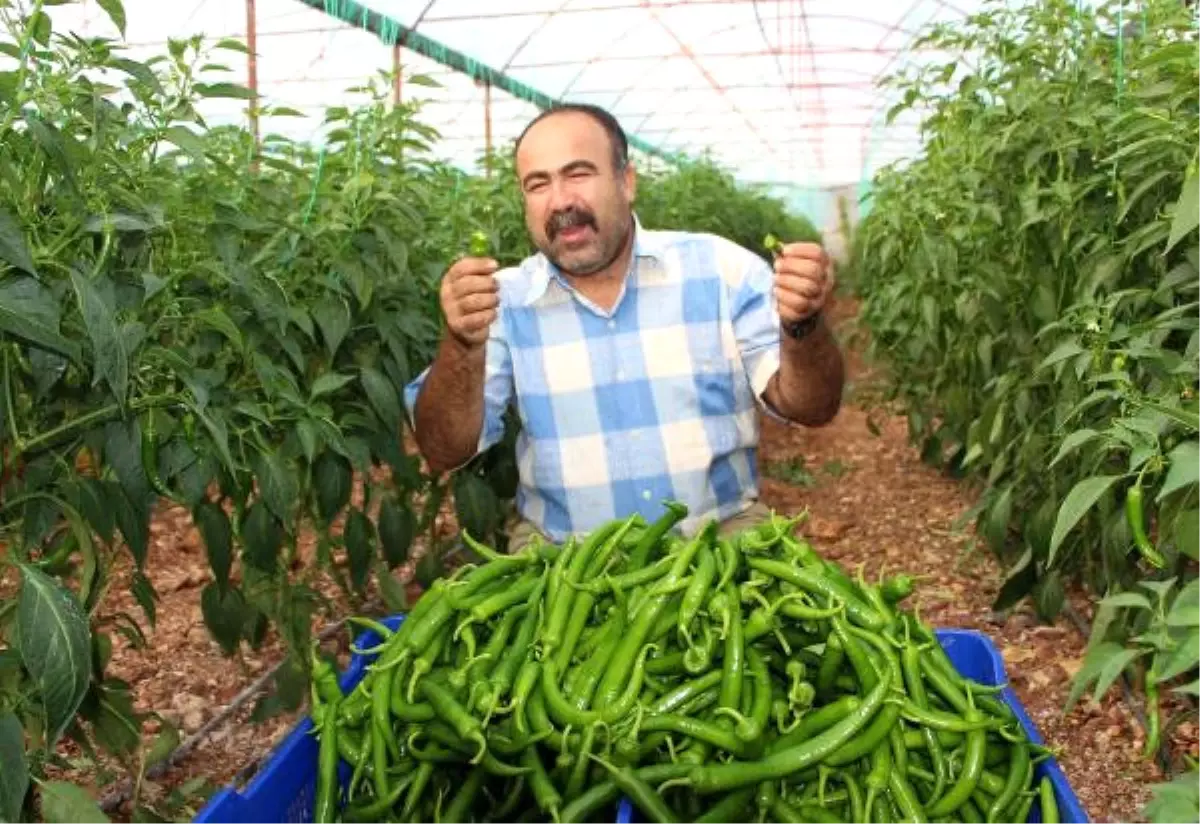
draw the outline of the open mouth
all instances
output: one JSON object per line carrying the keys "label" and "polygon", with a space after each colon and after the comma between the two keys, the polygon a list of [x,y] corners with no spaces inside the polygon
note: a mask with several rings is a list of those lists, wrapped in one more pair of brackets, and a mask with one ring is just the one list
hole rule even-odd
{"label": "open mouth", "polygon": [[562,229],[558,234],[560,239],[567,243],[577,242],[585,238],[591,231],[590,227],[582,225],[578,226],[573,226]]}

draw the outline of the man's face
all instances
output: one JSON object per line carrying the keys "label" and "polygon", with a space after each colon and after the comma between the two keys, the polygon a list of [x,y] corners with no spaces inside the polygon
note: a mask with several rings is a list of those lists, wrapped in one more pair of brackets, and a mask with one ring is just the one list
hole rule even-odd
{"label": "man's face", "polygon": [[619,170],[614,167],[613,147],[604,128],[586,114],[565,112],[556,114],[536,124],[526,133],[516,157],[516,167],[524,198],[527,227],[536,246],[562,271],[572,276],[585,276],[604,270],[619,256],[632,230],[631,206],[635,189],[632,167]]}

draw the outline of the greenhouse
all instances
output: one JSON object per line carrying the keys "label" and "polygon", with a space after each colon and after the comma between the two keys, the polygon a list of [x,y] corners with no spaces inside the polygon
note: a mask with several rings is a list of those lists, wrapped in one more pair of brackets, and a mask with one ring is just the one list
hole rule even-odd
{"label": "greenhouse", "polygon": [[1200,821],[1200,100],[1200,23],[1194,2],[1164,0],[0,0],[0,821],[854,821]]}

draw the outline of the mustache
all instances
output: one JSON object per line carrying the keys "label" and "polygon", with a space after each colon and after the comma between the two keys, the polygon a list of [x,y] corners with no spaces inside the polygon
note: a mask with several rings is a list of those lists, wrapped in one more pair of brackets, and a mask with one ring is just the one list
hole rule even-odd
{"label": "mustache", "polygon": [[590,211],[576,207],[569,208],[552,213],[546,223],[546,232],[549,239],[553,240],[562,230],[577,226],[589,226],[595,231],[599,230],[594,216]]}

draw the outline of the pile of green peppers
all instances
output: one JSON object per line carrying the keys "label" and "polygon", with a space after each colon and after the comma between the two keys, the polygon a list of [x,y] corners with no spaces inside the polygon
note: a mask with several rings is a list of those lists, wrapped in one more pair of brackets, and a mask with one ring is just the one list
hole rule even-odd
{"label": "pile of green peppers", "polygon": [[[677,527],[688,510],[669,501],[661,518],[651,523],[637,514],[557,544],[533,542],[509,556],[463,536],[480,560],[434,582],[395,630],[361,618],[382,640],[362,653],[374,657],[363,679],[344,695],[332,664],[317,658],[313,684],[313,717],[320,761],[314,814],[317,821],[613,821],[620,798],[629,798],[641,820],[716,822],[1026,821],[1035,800],[1045,822],[1058,820],[1049,779],[1035,779],[1034,766],[1051,752],[1033,743],[998,690],[960,676],[929,627],[902,604],[914,589],[913,577],[898,574],[872,583],[850,575],[794,534],[799,519],[771,515],[754,528],[726,536],[710,521],[688,538]],[[343,762],[351,777],[343,786],[336,771]]]}

